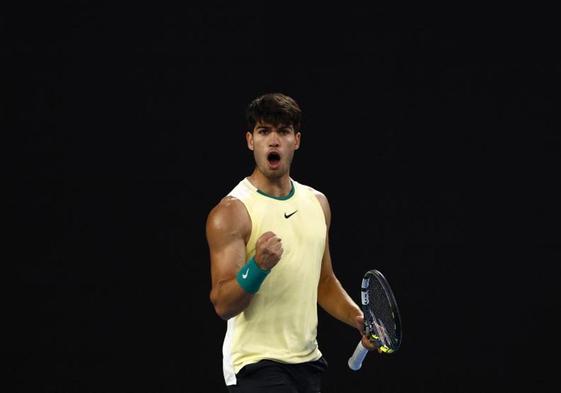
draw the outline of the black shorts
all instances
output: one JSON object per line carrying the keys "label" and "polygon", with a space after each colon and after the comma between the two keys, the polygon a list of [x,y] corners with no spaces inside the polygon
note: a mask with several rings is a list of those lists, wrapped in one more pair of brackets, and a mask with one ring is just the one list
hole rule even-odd
{"label": "black shorts", "polygon": [[236,374],[237,381],[237,385],[229,385],[228,389],[230,393],[258,393],[262,392],[273,393],[319,393],[321,386],[321,375],[327,368],[327,362],[323,357],[316,361],[297,364],[289,364],[281,363],[269,360],[263,360],[256,363],[245,366]]}

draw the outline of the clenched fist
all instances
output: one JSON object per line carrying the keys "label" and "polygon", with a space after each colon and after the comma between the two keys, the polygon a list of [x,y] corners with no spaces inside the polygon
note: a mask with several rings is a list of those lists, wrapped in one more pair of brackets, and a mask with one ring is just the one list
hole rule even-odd
{"label": "clenched fist", "polygon": [[280,259],[283,253],[282,243],[280,238],[276,236],[273,232],[269,231],[261,235],[256,242],[256,251],[255,260],[259,267],[268,270],[274,267]]}

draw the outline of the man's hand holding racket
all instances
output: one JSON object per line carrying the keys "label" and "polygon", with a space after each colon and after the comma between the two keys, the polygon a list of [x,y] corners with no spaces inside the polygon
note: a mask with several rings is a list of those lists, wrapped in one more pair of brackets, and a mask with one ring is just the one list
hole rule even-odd
{"label": "man's hand holding racket", "polygon": [[355,326],[362,336],[362,338],[360,342],[364,348],[370,351],[376,350],[380,353],[383,353],[382,352],[379,347],[380,346],[377,346],[375,341],[369,339],[365,331],[364,318],[361,314],[361,316],[357,316],[355,319]]}
{"label": "man's hand holding racket", "polygon": [[[401,320],[399,310],[392,290],[388,282],[381,272],[375,269],[373,269],[365,273],[361,285],[361,308],[363,312],[363,317],[357,317],[357,327],[363,336],[361,341],[357,345],[354,352],[348,361],[348,366],[353,370],[359,370],[366,355],[370,351],[375,348],[381,353],[392,353],[398,350],[400,346],[402,337],[401,328]],[[359,323],[362,318],[362,325]]]}

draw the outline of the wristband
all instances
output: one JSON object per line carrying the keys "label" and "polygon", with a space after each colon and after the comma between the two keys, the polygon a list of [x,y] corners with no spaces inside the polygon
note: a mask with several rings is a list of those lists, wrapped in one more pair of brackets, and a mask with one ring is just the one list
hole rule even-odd
{"label": "wristband", "polygon": [[270,272],[270,270],[265,270],[259,267],[256,263],[254,256],[248,260],[248,261],[240,270],[237,274],[236,277],[238,284],[247,292],[252,294],[256,293],[259,289],[262,283],[267,276]]}

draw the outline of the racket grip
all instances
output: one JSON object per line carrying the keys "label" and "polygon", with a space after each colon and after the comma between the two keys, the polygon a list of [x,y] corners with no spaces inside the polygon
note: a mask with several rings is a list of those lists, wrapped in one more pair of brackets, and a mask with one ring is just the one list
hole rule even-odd
{"label": "racket grip", "polygon": [[362,342],[360,341],[359,341],[351,357],[349,358],[348,363],[349,368],[355,371],[359,370],[361,368],[362,364],[363,361],[369,350],[363,346]]}

